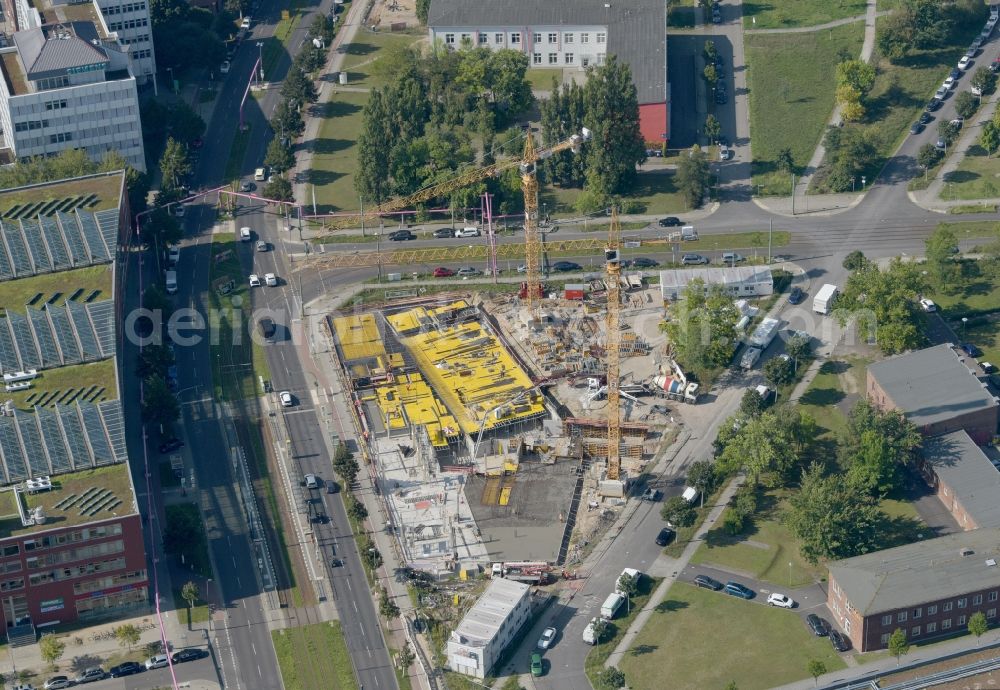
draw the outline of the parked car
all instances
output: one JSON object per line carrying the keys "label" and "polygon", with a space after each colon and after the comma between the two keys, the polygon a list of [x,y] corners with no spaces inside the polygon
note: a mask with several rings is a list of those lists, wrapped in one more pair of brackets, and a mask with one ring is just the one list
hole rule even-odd
{"label": "parked car", "polygon": [[794,608],[795,604],[794,600],[782,593],[773,592],[768,596],[767,603],[768,605],[783,608],[790,609]]}
{"label": "parked car", "polygon": [[726,252],[721,255],[721,263],[731,265],[745,261],[745,257],[738,253],[734,252]]}
{"label": "parked car", "polygon": [[73,685],[73,681],[67,676],[54,676],[46,681],[43,686],[43,690],[62,690],[70,687]]}
{"label": "parked car", "polygon": [[788,302],[793,305],[797,305],[803,302],[807,294],[800,288],[796,286],[791,289],[788,299]]}
{"label": "parked car", "polygon": [[255,191],[256,187],[255,183],[249,181],[245,181],[241,183],[240,190],[243,192],[250,192]]}
{"label": "parked car", "polygon": [[557,633],[556,629],[552,627],[548,627],[543,632],[537,643],[537,649],[547,650],[556,638]]}
{"label": "parked car", "polygon": [[242,19],[240,28],[244,30],[249,30],[251,27],[251,21],[252,21],[250,16],[247,16]]}
{"label": "parked car", "polygon": [[924,125],[918,121],[911,125],[910,130],[910,134],[915,135],[921,133],[924,129]]}
{"label": "parked car", "polygon": [[730,160],[733,156],[733,151],[727,146],[722,143],[719,147],[719,161],[726,161]]}
{"label": "parked car", "polygon": [[937,149],[943,150],[947,148],[947,143],[944,139],[939,137],[934,144]]}
{"label": "parked car", "polygon": [[832,645],[837,652],[847,652],[851,647],[849,639],[838,631],[836,630],[831,630],[829,634]]}
{"label": "parked car", "polygon": [[709,260],[704,256],[697,254],[683,254],[681,261],[682,265],[693,265],[708,264]]}
{"label": "parked car", "polygon": [[261,282],[259,276],[256,274],[250,274],[249,279],[249,285],[252,289],[252,287],[261,287]]}
{"label": "parked car", "polygon": [[983,355],[982,351],[978,347],[971,343],[963,343],[961,346],[962,351],[966,353],[969,357],[979,357]]}
{"label": "parked car", "polygon": [[727,93],[724,91],[718,91],[717,89],[715,96],[715,103],[721,105],[725,105],[728,101]]}
{"label": "parked car", "polygon": [[269,250],[269,246],[268,242],[262,240],[258,240],[256,244],[256,252],[266,252]]}
{"label": "parked car", "polygon": [[926,112],[922,112],[918,120],[920,123],[925,125],[930,122],[933,118],[929,113],[925,111]]}
{"label": "parked car", "polygon": [[806,616],[806,622],[808,626],[812,631],[815,636],[827,636],[830,630],[829,625],[826,621],[813,613],[811,613]]}
{"label": "parked car", "polygon": [[267,287],[274,287],[278,285],[278,281],[276,275],[273,273],[266,273],[264,277],[264,281]]}
{"label": "parked car", "polygon": [[168,657],[164,654],[159,654],[153,656],[146,660],[145,667],[147,670],[151,670],[165,667],[169,665]]}
{"label": "parked car", "polygon": [[658,224],[661,227],[679,227],[683,225],[683,221],[676,217],[667,217],[659,219]]}
{"label": "parked car", "polygon": [[949,74],[950,77],[957,81],[962,77],[962,71],[957,68],[952,68]]}
{"label": "parked car", "polygon": [[997,372],[997,367],[991,363],[987,361],[980,361],[979,365],[985,374],[991,374]]}
{"label": "parked car", "polygon": [[241,227],[240,232],[240,240],[244,242],[248,242],[252,240],[251,233],[251,229],[248,227]]}
{"label": "parked car", "polygon": [[480,237],[480,232],[479,228],[475,227],[463,227],[465,228],[455,229],[454,236],[458,238],[476,237]]}
{"label": "parked car", "polygon": [[662,492],[660,490],[651,487],[646,489],[642,495],[641,498],[643,501],[654,502],[658,501],[662,496]]}
{"label": "parked car", "polygon": [[974,55],[974,51],[969,51],[973,53],[971,56],[968,52],[958,61],[958,68],[963,71],[967,70],[971,66],[972,62],[972,58]]}
{"label": "parked car", "polygon": [[582,270],[582,267],[577,263],[569,261],[558,261],[551,265],[553,270],[559,272],[566,272]]}
{"label": "parked car", "polygon": [[659,262],[653,259],[646,257],[637,257],[626,262],[626,266],[633,268],[652,268],[658,266]]}
{"label": "parked car", "polygon": [[221,74],[228,74],[231,68],[231,64],[229,60],[225,60],[220,66],[219,70]]}
{"label": "parked car", "polygon": [[934,97],[939,103],[946,98],[949,92],[949,87],[946,85],[941,85],[937,90]]}
{"label": "parked car", "polygon": [[433,270],[433,277],[441,278],[442,277],[450,277],[455,275],[455,271],[449,268],[445,267],[438,267]]}
{"label": "parked car", "polygon": [[706,575],[700,574],[693,579],[694,584],[699,587],[709,589],[715,591],[719,591],[723,588],[723,584],[717,580]]}
{"label": "parked car", "polygon": [[723,589],[725,593],[734,596],[749,600],[755,598],[755,592],[743,585],[734,581],[728,581]]}
{"label": "parked car", "polygon": [[164,454],[169,453],[184,446],[184,442],[177,438],[170,438],[159,445],[159,453]]}
{"label": "parked car", "polygon": [[283,391],[279,393],[279,398],[281,403],[283,407],[290,407],[294,405],[294,402],[292,396],[289,391]]}
{"label": "parked car", "polygon": [[175,265],[179,262],[180,252],[180,248],[176,245],[170,245],[168,249],[168,261],[171,265]]}
{"label": "parked car", "polygon": [[959,129],[961,129],[964,124],[964,117],[960,116],[957,116],[948,122]]}
{"label": "parked car", "polygon": [[933,112],[939,109],[942,102],[941,97],[936,95],[925,107],[925,112]]}
{"label": "parked car", "polygon": [[338,492],[339,488],[337,482],[333,480],[326,480],[326,488],[328,494],[334,494]]}
{"label": "parked car", "polygon": [[543,673],[542,658],[541,654],[537,652],[533,652],[531,655],[530,666],[531,675],[535,677],[540,677]]}
{"label": "parked car", "polygon": [[139,673],[145,670],[143,665],[133,661],[129,661],[113,667],[109,671],[110,676],[113,678],[125,677]]}
{"label": "parked car", "polygon": [[995,73],[1000,71],[1000,57],[994,59],[990,66],[990,70]]}
{"label": "parked car", "polygon": [[456,273],[457,276],[465,278],[468,277],[481,275],[481,271],[473,267],[461,267]]}
{"label": "parked car", "polygon": [[85,670],[78,675],[74,680],[75,684],[83,684],[103,680],[107,677],[106,671],[99,667],[93,667]]}
{"label": "parked car", "polygon": [[454,237],[454,232],[449,228],[441,228],[434,231],[432,237],[440,239],[446,238],[450,238]]}
{"label": "parked car", "polygon": [[667,546],[674,537],[674,532],[671,528],[664,527],[659,532],[654,542],[659,546]]}
{"label": "parked car", "polygon": [[188,649],[183,649],[173,654],[171,659],[174,664],[197,660],[209,656],[209,653],[205,650],[194,648],[186,648]]}
{"label": "parked car", "polygon": [[926,312],[937,312],[937,305],[931,300],[927,298],[923,298],[919,300],[920,307]]}
{"label": "parked car", "polygon": [[413,240],[418,239],[416,235],[410,231],[405,229],[395,231],[389,234],[387,239],[391,241],[400,241]]}

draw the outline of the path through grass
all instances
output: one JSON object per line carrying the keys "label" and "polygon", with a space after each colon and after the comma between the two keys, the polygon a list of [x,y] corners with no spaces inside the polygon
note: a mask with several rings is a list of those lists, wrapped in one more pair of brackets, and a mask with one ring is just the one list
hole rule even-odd
{"label": "path through grass", "polygon": [[751,0],[742,4],[744,27],[748,29],[769,29],[814,26],[841,19],[865,14],[866,0]]}

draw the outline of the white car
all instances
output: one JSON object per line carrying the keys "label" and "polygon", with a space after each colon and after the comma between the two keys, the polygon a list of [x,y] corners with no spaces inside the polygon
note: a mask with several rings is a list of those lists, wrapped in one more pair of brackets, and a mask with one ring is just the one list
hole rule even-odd
{"label": "white car", "polygon": [[943,86],[950,90],[955,86],[957,82],[952,76],[948,76],[943,83]]}
{"label": "white car", "polygon": [[246,16],[248,17],[244,17],[240,25],[241,29],[248,30],[251,28],[251,16]]}
{"label": "white car", "polygon": [[219,70],[221,74],[228,74],[230,71],[231,65],[230,61],[226,60],[220,66]]}
{"label": "white car", "polygon": [[768,605],[789,609],[794,608],[795,602],[789,596],[775,592],[770,594],[767,600]]}
{"label": "white car", "polygon": [[168,660],[166,655],[160,654],[149,658],[145,663],[145,666],[147,670],[162,668],[168,666]]}
{"label": "white car", "polygon": [[972,60],[968,55],[964,55],[958,62],[958,68],[964,71],[968,69],[971,64]]}
{"label": "white car", "polygon": [[175,265],[179,262],[180,252],[180,247],[176,245],[170,245],[168,249],[168,261],[171,265]]}
{"label": "white car", "polygon": [[249,242],[251,239],[251,229],[248,227],[242,227],[240,230],[240,240],[244,242]]}
{"label": "white car", "polygon": [[459,238],[470,237],[476,237],[480,236],[480,230],[476,227],[465,227],[460,229],[456,229],[455,233],[455,237]]}
{"label": "white car", "polygon": [[960,129],[964,123],[964,118],[960,116],[950,120],[950,124]]}
{"label": "white car", "polygon": [[279,398],[283,407],[290,407],[294,404],[292,396],[289,391],[283,391],[279,393]]}
{"label": "white car", "polygon": [[265,284],[269,287],[274,287],[278,285],[278,283],[276,275],[272,273],[267,273],[264,277]]}
{"label": "white car", "polygon": [[937,305],[931,300],[927,298],[923,298],[919,300],[920,307],[926,312],[937,312]]}
{"label": "white car", "polygon": [[719,157],[720,161],[725,161],[729,160],[732,156],[732,150],[726,145],[720,145],[719,150]]}
{"label": "white car", "polygon": [[982,96],[983,94],[982,90],[980,87],[976,86],[972,86],[970,89],[971,93],[976,96]]}
{"label": "white car", "polygon": [[548,627],[543,632],[537,644],[537,648],[543,650],[547,650],[551,645],[555,639],[557,633],[556,629],[552,627]]}
{"label": "white car", "polygon": [[256,252],[267,252],[269,248],[268,242],[262,240],[258,240],[256,244]]}
{"label": "white car", "polygon": [[252,287],[261,287],[261,282],[259,276],[256,274],[249,274],[249,285],[252,289]]}

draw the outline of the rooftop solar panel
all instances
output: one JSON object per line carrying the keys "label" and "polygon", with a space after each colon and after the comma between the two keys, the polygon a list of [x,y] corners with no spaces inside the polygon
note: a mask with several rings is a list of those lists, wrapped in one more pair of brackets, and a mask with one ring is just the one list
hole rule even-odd
{"label": "rooftop solar panel", "polygon": [[86,265],[90,263],[90,256],[75,214],[57,213],[56,215],[68,244],[70,252],[74,265]]}
{"label": "rooftop solar panel", "polygon": [[48,216],[40,218],[44,238],[52,261],[52,265],[55,270],[63,270],[71,267],[71,263],[65,240],[59,226],[54,217]]}
{"label": "rooftop solar panel", "polygon": [[123,462],[127,459],[127,454],[123,413],[120,400],[115,399],[103,402],[98,404],[105,424],[116,461]]}
{"label": "rooftop solar panel", "polygon": [[12,262],[16,276],[24,276],[34,274],[34,267],[29,256],[20,227],[19,223],[3,224],[3,233]]}
{"label": "rooftop solar panel", "polygon": [[16,409],[14,419],[16,420],[20,433],[24,453],[28,466],[29,476],[51,474],[51,469],[39,429],[36,415]]}
{"label": "rooftop solar panel", "polygon": [[52,271],[52,262],[47,250],[40,225],[35,218],[22,218],[21,223],[23,232],[32,260],[35,273],[44,272]]}
{"label": "rooftop solar panel", "polygon": [[51,465],[53,474],[70,471],[73,469],[70,459],[70,455],[65,442],[62,426],[58,414],[37,406],[34,411],[39,423],[43,442],[46,448]]}
{"label": "rooftop solar panel", "polygon": [[106,357],[114,356],[115,350],[114,307],[114,300],[106,300],[85,305],[89,313],[102,354]]}
{"label": "rooftop solar panel", "polygon": [[97,212],[94,214],[99,226],[106,245],[113,254],[116,250],[118,242],[119,211],[117,207]]}
{"label": "rooftop solar panel", "polygon": [[106,246],[105,246],[103,237],[92,214],[78,209],[77,216],[86,242],[89,250],[90,263],[94,263],[109,259],[110,255]]}
{"label": "rooftop solar panel", "polygon": [[7,317],[14,336],[14,340],[24,369],[41,368],[41,359],[36,348],[36,344],[26,317],[16,312],[8,310]]}
{"label": "rooftop solar panel", "polygon": [[2,457],[6,478],[6,482],[15,482],[27,478],[27,468],[16,429],[15,419],[11,417],[0,417],[0,453]]}
{"label": "rooftop solar panel", "polygon": [[58,413],[64,429],[72,464],[75,469],[81,469],[92,466],[92,457],[77,406],[57,407]]}
{"label": "rooftop solar panel", "polygon": [[9,325],[9,320],[3,317],[0,321],[0,369],[5,373],[19,371],[22,369],[18,356],[17,351]]}
{"label": "rooftop solar panel", "polygon": [[50,320],[65,364],[72,364],[82,362],[82,357],[79,345],[65,306],[46,305],[45,310]]}
{"label": "rooftop solar panel", "polygon": [[80,410],[87,438],[94,455],[94,464],[98,466],[102,465],[111,464],[116,460],[109,444],[106,432],[104,428],[98,408],[90,403],[79,403]]}
{"label": "rooftop solar panel", "polygon": [[29,307],[26,311],[42,360],[42,366],[47,368],[61,366],[62,364],[59,350],[48,320],[44,312]]}
{"label": "rooftop solar panel", "polygon": [[67,302],[66,306],[76,331],[81,347],[82,360],[87,361],[97,360],[102,357],[98,341],[89,318],[85,305],[75,302]]}
{"label": "rooftop solar panel", "polygon": [[4,224],[0,222],[0,280],[9,279],[14,278],[14,273],[13,266],[7,253],[5,241],[4,243],[2,237],[4,233],[2,229]]}

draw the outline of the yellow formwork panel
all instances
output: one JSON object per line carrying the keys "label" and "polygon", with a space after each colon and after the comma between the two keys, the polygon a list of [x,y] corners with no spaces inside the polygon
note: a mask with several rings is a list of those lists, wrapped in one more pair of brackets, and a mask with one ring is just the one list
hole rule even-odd
{"label": "yellow formwork panel", "polygon": [[440,315],[467,308],[469,303],[460,299],[448,304],[437,307],[427,308],[420,306],[401,312],[385,316],[388,323],[400,334],[406,334],[419,329],[421,325],[432,323],[434,318]]}
{"label": "yellow formwork panel", "polygon": [[385,356],[385,350],[378,331],[374,314],[369,313],[334,318],[334,327],[336,336],[344,354],[345,360],[350,361],[367,358]]}
{"label": "yellow formwork panel", "polygon": [[[510,402],[521,393],[533,387],[531,380],[497,339],[474,321],[401,338],[401,342],[410,350],[424,375],[454,415],[463,431],[468,434],[478,433],[481,423],[485,429],[498,427],[520,419],[529,419],[545,413],[540,394],[533,393],[514,403]],[[458,302],[448,307],[454,309]]]}
{"label": "yellow formwork panel", "polygon": [[385,424],[390,429],[406,428],[407,423],[425,426],[432,444],[437,447],[447,447],[449,439],[455,439],[459,433],[458,424],[445,405],[438,399],[419,373],[414,373],[397,377],[392,384],[383,385],[376,388],[377,403]]}
{"label": "yellow formwork panel", "polygon": [[498,502],[499,506],[505,506],[509,504],[510,495],[512,491],[512,487],[506,486],[501,489]]}

